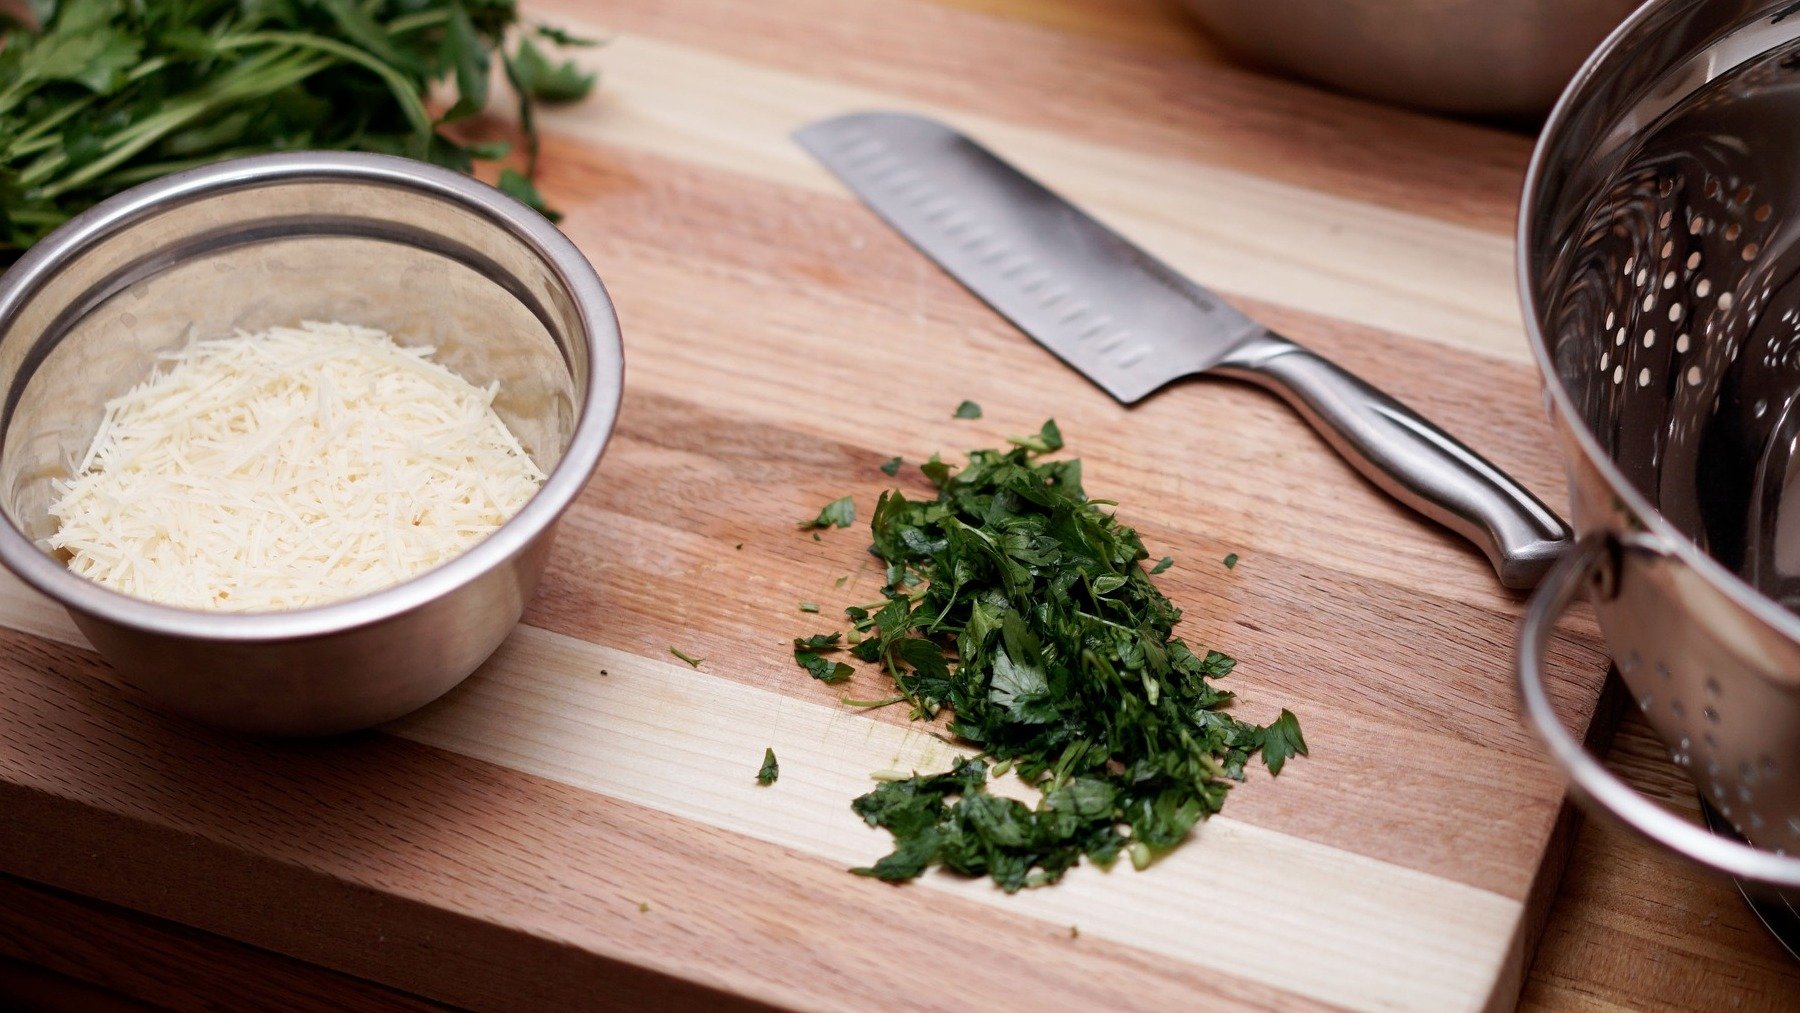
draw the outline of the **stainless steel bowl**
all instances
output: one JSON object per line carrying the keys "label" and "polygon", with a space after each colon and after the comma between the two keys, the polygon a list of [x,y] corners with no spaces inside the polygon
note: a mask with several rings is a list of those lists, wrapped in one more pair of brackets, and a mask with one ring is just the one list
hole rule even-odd
{"label": "stainless steel bowl", "polygon": [[1192,11],[1234,50],[1281,71],[1357,94],[1414,107],[1469,115],[1530,116],[1545,112],[1590,51],[1640,0],[1185,0]]}
{"label": "stainless steel bowl", "polygon": [[[0,279],[0,562],[61,605],[123,678],[174,711],[219,727],[279,735],[329,734],[365,727],[405,714],[446,692],[489,656],[517,622],[544,565],[559,517],[590,479],[614,424],[622,391],[622,347],[612,303],[592,268],[569,240],[530,208],[475,180],[414,161],[362,153],[293,153],[228,161],[140,186],[91,209],[39,243]],[[127,597],[76,575],[41,545],[55,526],[48,514],[53,480],[69,475],[98,427],[104,403],[148,375],[159,353],[199,336],[261,329],[308,319],[339,320],[386,329],[402,343],[436,345],[439,360],[478,385],[500,381],[495,409],[549,477],[537,495],[493,535],[437,569],[380,592],[306,610],[233,614],[196,612]]]}

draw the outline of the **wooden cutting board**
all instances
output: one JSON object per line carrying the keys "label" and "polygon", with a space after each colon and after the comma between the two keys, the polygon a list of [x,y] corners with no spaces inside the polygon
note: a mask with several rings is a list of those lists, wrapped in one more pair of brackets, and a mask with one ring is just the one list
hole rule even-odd
{"label": "wooden cutting board", "polygon": [[[1562,786],[1519,721],[1509,667],[1520,598],[1500,590],[1479,554],[1381,497],[1271,397],[1223,381],[1186,383],[1125,410],[1017,333],[900,241],[786,138],[802,122],[863,107],[913,108],[952,121],[1249,312],[1387,388],[1468,441],[1553,503],[1566,501],[1513,297],[1509,229],[1525,142],[1509,135],[1386,110],[1121,41],[1070,36],[917,0],[683,0],[534,3],[546,21],[609,35],[596,99],[546,116],[543,186],[616,298],[628,344],[625,410],[600,472],[569,513],[543,586],[522,627],[482,670],[444,700],[380,732],[321,743],[246,742],[157,715],[93,655],[62,614],[6,578],[0,592],[0,870],[445,1001],[481,1006],[737,999],[794,1006],[1255,1005],[1474,1008],[1511,1002],[1562,857]],[[1078,869],[1060,886],[1014,896],[939,874],[900,888],[846,874],[887,849],[848,809],[878,768],[941,769],[954,752],[897,712],[847,709],[838,698],[883,695],[874,673],[828,688],[795,668],[787,642],[877,591],[862,527],[813,538],[794,526],[831,498],[853,493],[863,514],[890,483],[882,461],[994,445],[1053,416],[1086,466],[1086,482],[1176,566],[1158,580],[1186,614],[1186,638],[1237,655],[1238,714],[1264,722],[1285,706],[1300,716],[1313,753],[1273,780],[1258,768],[1189,843],[1147,871]],[[1572,722],[1587,722],[1605,665],[1591,627],[1579,622],[1555,649],[1553,691]],[[776,786],[753,780],[765,746],[782,761]],[[983,404],[982,420],[951,418],[963,398]]]}

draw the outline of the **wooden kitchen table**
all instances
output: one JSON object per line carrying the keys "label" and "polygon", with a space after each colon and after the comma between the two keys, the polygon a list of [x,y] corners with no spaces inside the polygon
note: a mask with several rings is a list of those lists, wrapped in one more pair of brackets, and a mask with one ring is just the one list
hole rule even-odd
{"label": "wooden kitchen table", "polygon": [[[61,614],[8,580],[0,589],[0,990],[39,1004],[300,1005],[702,1005],[728,1000],[812,1006],[1504,1006],[1519,994],[1540,1008],[1776,1008],[1800,1004],[1800,976],[1730,890],[1608,826],[1577,826],[1511,699],[1510,638],[1522,601],[1498,590],[1480,556],[1380,497],[1272,398],[1225,383],[1185,385],[1126,411],[1072,375],[908,249],[782,137],[806,118],[870,105],[919,109],[956,120],[1204,283],[1420,407],[1557,504],[1562,480],[1516,314],[1509,236],[1528,138],[1366,104],[1232,67],[1171,5],[1155,0],[604,0],[543,0],[532,14],[612,36],[596,98],[547,115],[543,187],[613,290],[627,335],[628,389],[619,431],[595,482],[572,509],[527,622],[489,665],[444,701],[383,731],[324,743],[249,743],[156,715],[98,661]],[[1062,886],[1011,897],[939,874],[899,889],[844,873],[884,847],[846,808],[876,767],[941,767],[952,749],[888,711],[855,712],[793,666],[785,639],[824,628],[837,608],[876,593],[861,531],[803,535],[792,523],[847,491],[868,516],[884,459],[993,443],[1050,415],[1059,418],[1090,484],[1177,565],[1159,580],[1188,616],[1183,635],[1238,655],[1239,712],[1262,721],[1286,705],[1302,717],[1313,752],[1273,780],[1258,769],[1193,840],[1146,872],[1077,870]],[[1573,722],[1595,713],[1604,663],[1590,619],[1574,615],[1554,653],[1554,693]],[[1610,756],[1639,787],[1692,811],[1691,796],[1640,723],[1624,721]],[[764,745],[782,758],[778,784],[753,784]],[[979,422],[948,417],[965,396],[987,407]],[[864,672],[850,694],[881,692]],[[1618,698],[1598,705],[1603,734]]]}

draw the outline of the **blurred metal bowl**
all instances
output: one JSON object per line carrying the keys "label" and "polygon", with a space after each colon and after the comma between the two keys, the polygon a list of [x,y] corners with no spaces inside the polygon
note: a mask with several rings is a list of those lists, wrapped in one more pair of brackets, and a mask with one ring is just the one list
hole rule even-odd
{"label": "blurred metal bowl", "polygon": [[[61,605],[123,678],[174,711],[213,725],[268,735],[330,734],[369,726],[409,712],[448,691],[490,655],[517,622],[547,559],[557,521],[593,473],[614,425],[622,386],[622,345],[612,303],[592,268],[571,242],[536,212],[476,180],[415,161],[367,154],[293,153],[228,161],[140,186],[86,212],[33,247],[0,281],[0,562]],[[54,529],[52,481],[70,475],[96,430],[106,402],[150,374],[159,353],[202,337],[309,320],[340,320],[388,330],[400,343],[436,345],[439,360],[477,385],[500,381],[495,408],[549,477],[537,495],[495,533],[441,567],[379,592],[310,609],[261,613],[200,613],[125,596],[76,575],[41,545]]]}
{"label": "blurred metal bowl", "polygon": [[1360,95],[1419,108],[1459,114],[1505,117],[1536,116],[1546,112],[1590,51],[1638,5],[1638,0],[1185,0],[1192,12],[1234,50],[1274,69]]}

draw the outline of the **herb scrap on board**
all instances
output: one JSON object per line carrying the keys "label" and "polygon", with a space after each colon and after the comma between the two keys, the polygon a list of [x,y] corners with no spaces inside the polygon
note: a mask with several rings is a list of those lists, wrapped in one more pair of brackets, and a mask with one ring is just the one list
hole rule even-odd
{"label": "herb scrap on board", "polygon": [[825,505],[815,518],[799,522],[799,527],[804,530],[828,528],[832,527],[847,528],[855,522],[855,508],[852,496],[844,496]]}

